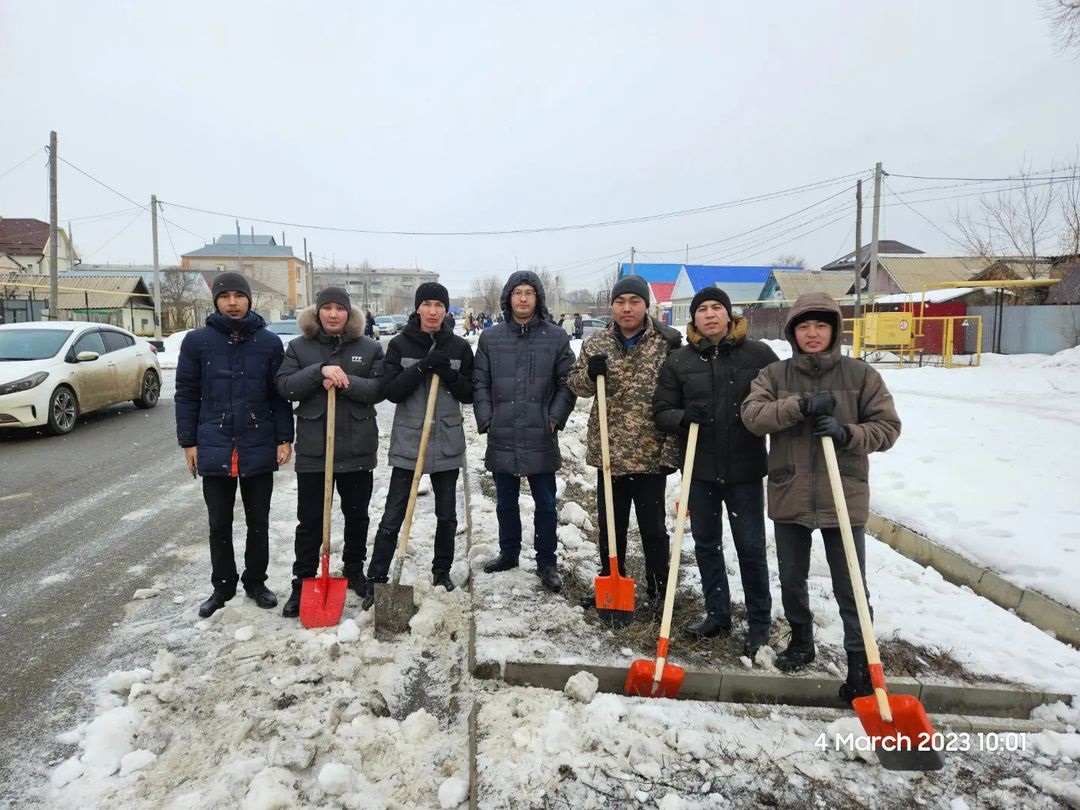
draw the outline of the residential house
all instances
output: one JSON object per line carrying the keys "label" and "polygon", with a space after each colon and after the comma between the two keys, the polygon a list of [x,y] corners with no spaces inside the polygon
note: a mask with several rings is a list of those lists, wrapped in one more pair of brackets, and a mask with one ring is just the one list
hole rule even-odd
{"label": "residential house", "polygon": [[[107,276],[90,275],[82,277],[65,274],[59,281],[56,319],[100,322],[122,327],[139,335],[152,336],[154,332],[154,308],[150,290],[140,277],[134,274]],[[4,322],[12,322],[43,319],[50,292],[50,278],[48,274],[17,272],[0,276],[0,291],[3,295]]]}
{"label": "residential house", "polygon": [[292,311],[303,306],[306,300],[305,287],[305,274],[307,266],[303,260],[294,256],[292,247],[278,244],[274,237],[269,235],[224,234],[209,244],[181,256],[181,267],[185,270],[209,272],[239,271],[252,280],[256,281],[280,294],[286,303],[285,310]]}
{"label": "residential house", "polygon": [[787,306],[801,295],[811,292],[823,292],[835,299],[843,298],[854,283],[853,270],[845,271],[833,271],[783,270],[778,268],[773,270],[761,294],[762,306]]}
{"label": "residential house", "polygon": [[[287,315],[292,315],[292,310],[285,295],[277,289],[254,278],[248,278],[252,294],[252,301],[251,308],[261,316],[268,323],[279,320]],[[215,278],[224,271],[204,271],[200,273],[206,293],[204,298],[197,298],[202,304],[207,314],[213,311],[213,304],[210,292],[213,288]],[[195,325],[201,325],[201,320],[196,320]],[[200,308],[197,303],[195,308],[198,312]]]}
{"label": "residential house", "polygon": [[702,289],[709,286],[720,287],[730,298],[734,307],[759,301],[767,282],[776,268],[771,266],[734,266],[682,265],[671,294],[672,324],[687,324],[690,320],[689,306],[694,295]]}
{"label": "residential house", "polygon": [[[15,272],[41,273],[48,274],[51,248],[49,223],[29,218],[0,218],[0,269]],[[79,259],[65,230],[58,227],[58,271],[78,265]]]}
{"label": "residential house", "polygon": [[316,291],[329,286],[340,286],[347,290],[353,303],[362,308],[371,311],[373,315],[388,314],[407,314],[413,311],[415,290],[421,284],[427,282],[438,282],[438,272],[416,268],[375,268],[365,263],[358,267],[332,268],[316,270],[314,274]]}

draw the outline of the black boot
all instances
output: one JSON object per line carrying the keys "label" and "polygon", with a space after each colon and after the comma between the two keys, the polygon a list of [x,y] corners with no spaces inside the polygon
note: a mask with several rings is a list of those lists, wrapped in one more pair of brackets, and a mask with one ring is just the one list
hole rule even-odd
{"label": "black boot", "polygon": [[865,652],[847,652],[848,667],[847,680],[839,687],[839,698],[846,703],[850,703],[854,698],[872,695],[874,691],[869,674],[867,657]]}
{"label": "black boot", "polygon": [[251,598],[259,608],[268,609],[275,607],[278,601],[276,596],[264,583],[260,583],[250,587],[245,587],[245,591],[249,598]]}
{"label": "black boot", "polygon": [[294,581],[290,595],[283,607],[282,612],[283,617],[290,618],[296,618],[299,614],[302,586],[301,581]]}
{"label": "black boot", "polygon": [[215,588],[211,596],[200,605],[198,613],[201,618],[207,618],[220,609],[224,607],[225,603],[233,598],[234,594],[219,588]]}
{"label": "black boot", "polygon": [[432,581],[434,587],[442,586],[447,592],[451,592],[456,588],[450,577],[449,572],[438,570],[434,570],[432,573]]}
{"label": "black boot", "polygon": [[753,627],[749,628],[743,640],[743,645],[742,654],[753,661],[757,653],[760,648],[768,645],[769,639],[769,627]]}
{"label": "black boot", "polygon": [[366,594],[362,598],[361,606],[362,610],[368,610],[373,606],[375,599],[375,589],[378,584],[386,585],[388,581],[386,577],[374,578],[371,577],[371,571],[369,570],[368,574]]}
{"label": "black boot", "polygon": [[580,606],[586,609],[588,609],[596,606],[596,597],[595,592],[589,592],[585,595],[579,598],[579,602]]}
{"label": "black boot", "polygon": [[362,599],[367,595],[369,588],[368,580],[363,573],[358,573],[347,576],[348,587],[357,595]]}
{"label": "black boot", "polygon": [[778,669],[789,674],[801,669],[815,660],[815,649],[813,639],[813,626],[811,622],[803,625],[791,625],[791,638],[786,649],[778,655],[775,662]]}
{"label": "black boot", "polygon": [[730,635],[732,626],[730,619],[725,620],[712,614],[707,614],[703,620],[687,626],[683,634],[688,638],[698,640],[720,637],[726,637]]}
{"label": "black boot", "polygon": [[506,571],[518,567],[518,557],[500,553],[497,557],[491,560],[483,566],[485,573],[492,573]]}
{"label": "black boot", "polygon": [[561,589],[562,585],[562,580],[555,566],[549,566],[538,568],[536,572],[544,588],[554,593],[558,593]]}

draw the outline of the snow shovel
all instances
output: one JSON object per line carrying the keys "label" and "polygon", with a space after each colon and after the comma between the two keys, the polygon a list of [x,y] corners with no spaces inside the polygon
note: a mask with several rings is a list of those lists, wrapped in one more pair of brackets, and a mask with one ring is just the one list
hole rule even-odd
{"label": "snow shovel", "polygon": [[342,614],[347,594],[348,582],[345,577],[330,577],[329,570],[331,513],[333,494],[333,477],[336,417],[336,406],[337,388],[330,388],[327,393],[326,424],[326,442],[324,472],[324,491],[321,557],[321,575],[303,579],[302,584],[299,618],[305,628],[329,627],[338,623]]}
{"label": "snow shovel", "polygon": [[873,632],[870,614],[844,494],[834,445],[830,436],[822,436],[822,444],[851,582],[856,602],[860,626],[866,651],[874,694],[853,699],[852,705],[867,735],[873,740],[875,751],[882,766],[888,770],[921,771],[939,770],[944,767],[944,756],[939,750],[924,750],[934,738],[934,729],[920,701],[912,695],[889,695],[886,690],[886,682],[878,648]]}
{"label": "snow shovel", "polygon": [[685,669],[666,661],[677,582],[686,512],[699,428],[693,421],[690,425],[682,474],[681,489],[674,536],[670,559],[662,620],[655,662],[647,659],[639,659],[632,662],[627,674],[624,690],[630,696],[676,698],[685,677]]}
{"label": "snow shovel", "polygon": [[619,575],[613,504],[612,481],[606,405],[605,375],[598,375],[596,381],[605,502],[605,515],[610,575],[594,577],[595,604],[600,618],[613,627],[624,627],[633,621],[635,580]]}
{"label": "snow shovel", "polygon": [[418,451],[404,523],[400,531],[393,573],[389,583],[376,583],[374,591],[374,620],[377,628],[395,633],[408,632],[410,620],[416,611],[413,587],[399,585],[414,514],[420,480],[423,474],[423,467],[430,435],[440,379],[437,374],[432,374]]}

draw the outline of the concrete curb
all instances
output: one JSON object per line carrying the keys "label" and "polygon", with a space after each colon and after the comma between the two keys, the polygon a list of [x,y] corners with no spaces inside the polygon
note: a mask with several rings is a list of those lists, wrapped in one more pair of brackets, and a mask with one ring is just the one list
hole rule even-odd
{"label": "concrete curb", "polygon": [[[833,709],[849,709],[837,698],[840,679],[778,675],[765,672],[687,670],[678,698],[748,704],[787,705]],[[890,693],[915,695],[929,713],[939,715],[968,715],[1025,720],[1036,706],[1060,700],[1067,704],[1072,696],[1060,693],[1025,690],[985,683],[946,685],[905,678],[893,678],[888,681]],[[472,673],[477,679],[498,679],[510,685],[529,686],[561,691],[569,677],[582,670],[592,673],[599,681],[598,691],[623,695],[627,669],[622,667],[508,661],[500,669],[485,665],[478,666]]]}
{"label": "concrete curb", "polygon": [[865,526],[866,531],[913,561],[936,570],[947,580],[955,584],[968,587],[974,592],[1011,611],[1029,623],[1053,635],[1059,640],[1080,649],[1080,612],[1033,590],[1019,588],[995,573],[970,561],[906,527],[871,511]]}

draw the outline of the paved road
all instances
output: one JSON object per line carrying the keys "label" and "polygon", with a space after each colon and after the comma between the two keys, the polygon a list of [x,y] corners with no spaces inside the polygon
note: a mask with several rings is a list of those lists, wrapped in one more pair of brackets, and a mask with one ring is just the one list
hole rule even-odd
{"label": "paved road", "polygon": [[137,657],[145,665],[146,649],[128,649],[109,633],[121,621],[162,622],[162,628],[189,606],[171,603],[172,589],[161,598],[132,604],[133,591],[165,576],[181,591],[198,590],[197,565],[188,561],[202,557],[206,525],[200,489],[185,472],[175,440],[172,400],[163,400],[157,408],[145,412],[127,404],[83,417],[74,431],[66,437],[49,437],[26,431],[0,431],[0,672],[0,808],[16,794],[18,782],[31,778],[58,750],[51,738],[77,720],[91,715],[88,683],[110,669],[125,667]]}

